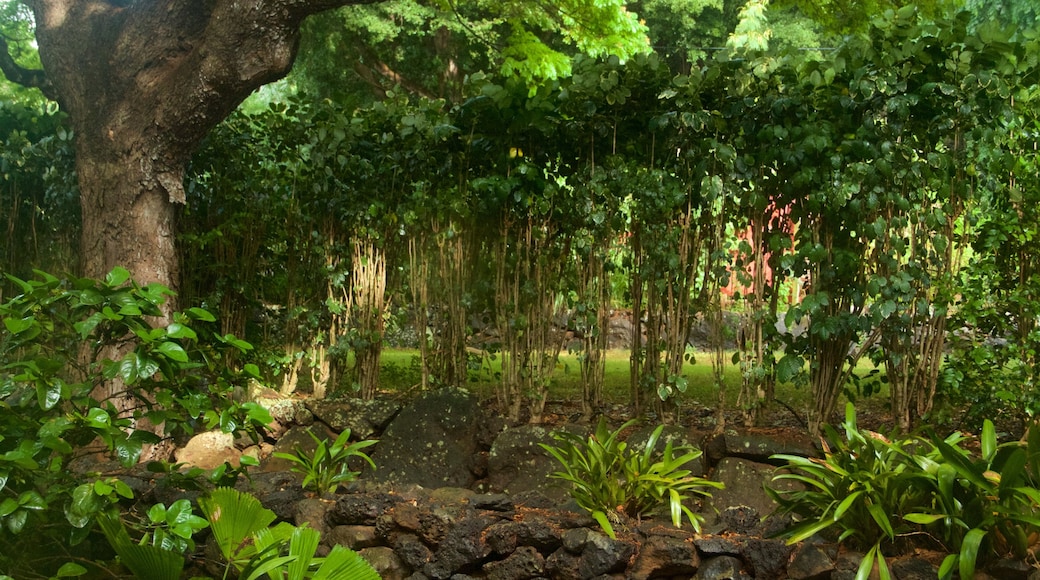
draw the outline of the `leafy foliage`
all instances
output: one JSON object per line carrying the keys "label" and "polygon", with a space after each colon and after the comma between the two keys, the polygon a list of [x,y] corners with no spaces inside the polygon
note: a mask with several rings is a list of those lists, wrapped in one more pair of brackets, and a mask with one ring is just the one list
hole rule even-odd
{"label": "leafy foliage", "polygon": [[906,520],[925,525],[936,532],[951,553],[944,561],[939,571],[940,579],[952,578],[955,571],[963,578],[973,577],[978,564],[992,557],[1009,557],[1020,559],[1030,558],[1037,548],[1035,538],[1040,528],[1040,431],[1031,428],[1027,440],[998,444],[993,422],[985,421],[979,440],[981,454],[975,458],[959,445],[956,437],[945,438],[930,437],[936,451],[917,460],[928,477],[928,490],[932,495],[932,501],[917,511],[906,516]]}
{"label": "leafy foliage", "polygon": [[338,545],[324,558],[315,557],[319,539],[319,532],[305,527],[296,527],[283,521],[271,527],[276,515],[262,506],[254,496],[228,488],[219,488],[199,501],[200,507],[208,519],[216,542],[222,555],[229,564],[228,571],[234,569],[244,578],[259,578],[266,574],[270,577],[288,580],[301,580],[308,578],[335,580],[378,580],[379,574],[356,553]]}
{"label": "leafy foliage", "polygon": [[695,497],[711,497],[706,488],[721,488],[723,484],[691,475],[688,464],[700,457],[700,450],[686,446],[674,446],[671,440],[666,442],[662,452],[656,451],[664,426],[657,426],[641,451],[633,448],[619,438],[623,431],[636,423],[633,419],[612,432],[608,430],[605,419],[601,418],[594,432],[586,438],[567,432],[553,433],[560,445],[552,446],[541,444],[542,448],[561,464],[563,470],[550,475],[572,485],[571,495],[582,508],[588,510],[609,536],[616,537],[613,525],[620,522],[620,516],[639,517],[648,515],[662,507],[667,507],[669,516],[676,527],[681,527],[684,515],[694,529],[699,530],[702,517],[694,513],[684,503]]}
{"label": "leafy foliage", "polygon": [[849,402],[843,426],[844,437],[827,424],[824,428],[824,438],[827,442],[822,460],[781,454],[773,457],[786,462],[783,471],[774,476],[774,481],[789,481],[804,485],[805,489],[783,492],[767,487],[769,494],[779,504],[778,513],[798,515],[800,522],[782,533],[789,543],[799,542],[832,527],[838,528],[837,540],[867,551],[860,568],[861,573],[868,574],[876,563],[883,578],[889,574],[883,553],[911,529],[903,517],[918,507],[924,499],[917,482],[920,476],[910,451],[913,439],[890,440],[876,433],[859,429],[854,408]]}
{"label": "leafy foliage", "polygon": [[911,551],[914,537],[938,538],[949,552],[939,569],[939,578],[970,578],[982,563],[1005,557],[1021,559],[1032,557],[1040,524],[1040,433],[1032,429],[1027,440],[998,444],[993,422],[985,422],[979,441],[981,453],[975,458],[961,444],[967,439],[957,432],[947,437],[913,435],[893,440],[857,427],[854,406],[848,404],[842,439],[832,427],[825,426],[826,445],[823,459],[783,455],[773,456],[785,462],[773,480],[792,482],[805,488],[782,492],[767,486],[767,491],[779,504],[778,513],[796,515],[799,521],[780,534],[792,544],[836,529],[834,539],[866,552],[856,577],[867,578],[876,564],[882,577],[891,577],[885,557]]}
{"label": "leafy foliage", "polygon": [[291,470],[304,476],[302,487],[321,493],[330,493],[335,491],[341,484],[355,480],[360,473],[351,470],[349,462],[357,457],[364,460],[374,469],[375,465],[371,458],[361,450],[379,443],[375,440],[368,440],[349,442],[351,431],[347,428],[330,444],[323,438],[319,437],[310,430],[306,431],[315,442],[315,449],[309,453],[297,446],[293,453],[275,453],[273,456],[293,462]]}
{"label": "leafy foliage", "polygon": [[[222,364],[227,351],[251,348],[242,340],[210,331],[206,325],[216,319],[200,307],[172,315],[172,323],[156,328],[150,321],[158,318],[167,289],[159,285],[139,286],[130,280],[126,270],[116,269],[103,280],[75,279],[63,280],[42,272],[29,281],[8,277],[22,292],[0,306],[0,404],[6,411],[0,415],[0,536],[13,545],[30,540],[38,547],[52,541],[77,543],[86,536],[95,515],[109,511],[116,502],[133,496],[126,484],[90,473],[86,462],[78,475],[69,465],[91,453],[107,452],[128,466],[138,461],[143,445],[160,443],[161,437],[145,425],[164,425],[163,437],[191,434],[197,426],[249,432],[271,420],[268,413],[254,403],[237,403],[231,398],[234,387],[243,385],[249,374],[236,372]],[[117,381],[121,388],[114,394],[136,402],[131,412],[120,412],[111,399],[98,398],[99,387]],[[118,361],[105,358],[106,349],[117,343],[132,345]]]}

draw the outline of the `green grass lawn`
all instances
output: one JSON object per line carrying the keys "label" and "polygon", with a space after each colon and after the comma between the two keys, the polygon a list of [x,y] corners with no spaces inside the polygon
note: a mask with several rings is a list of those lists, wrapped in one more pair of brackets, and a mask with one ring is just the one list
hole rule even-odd
{"label": "green grass lawn", "polygon": [[[396,391],[408,391],[420,382],[417,349],[384,349],[382,356],[381,382],[386,389]],[[710,354],[697,351],[693,364],[685,363],[683,371],[689,386],[682,398],[685,404],[715,407],[716,396]],[[604,393],[607,403],[625,404],[630,401],[629,350],[612,350],[607,352]],[[561,356],[550,387],[550,400],[580,401],[582,391],[580,369],[576,354],[565,354]],[[481,396],[493,396],[498,381],[496,373],[500,371],[500,357],[492,360],[485,359],[480,371],[472,371],[468,388]],[[812,399],[809,387],[782,383],[777,386],[776,398],[800,411],[807,409]],[[727,352],[724,379],[727,408],[736,406],[741,383],[740,370],[731,362],[733,352]],[[874,367],[868,362],[861,362],[856,374],[865,375]],[[887,388],[871,398],[883,400],[887,398]]]}

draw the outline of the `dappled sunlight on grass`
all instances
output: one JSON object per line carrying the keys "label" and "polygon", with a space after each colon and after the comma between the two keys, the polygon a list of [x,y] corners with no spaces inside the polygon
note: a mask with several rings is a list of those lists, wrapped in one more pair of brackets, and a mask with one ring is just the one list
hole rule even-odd
{"label": "dappled sunlight on grass", "polygon": [[[402,392],[414,389],[420,382],[418,349],[383,349],[381,386],[388,391]],[[717,400],[710,354],[696,351],[693,362],[684,364],[684,375],[688,382],[688,388],[682,399],[684,406],[714,408]],[[627,405],[630,401],[630,354],[628,350],[611,350],[606,353],[604,396],[606,403]],[[550,384],[550,400],[580,402],[582,394],[581,374],[578,353],[563,353]],[[481,358],[474,357],[467,388],[482,397],[492,397],[498,384],[501,359],[499,355],[489,353]],[[783,383],[776,386],[776,398],[803,415],[813,399],[808,385]],[[735,409],[741,381],[739,366],[732,363],[733,351],[726,352],[724,384],[727,408]],[[874,382],[873,388],[876,392],[868,398],[871,407],[884,406],[888,396],[887,385]],[[857,367],[856,375],[865,377],[874,368],[868,360]]]}

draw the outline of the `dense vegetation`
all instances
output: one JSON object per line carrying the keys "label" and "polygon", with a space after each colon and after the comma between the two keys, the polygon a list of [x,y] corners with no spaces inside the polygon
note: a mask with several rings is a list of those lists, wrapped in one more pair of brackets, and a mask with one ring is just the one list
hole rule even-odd
{"label": "dense vegetation", "polygon": [[[869,33],[817,54],[735,50],[676,76],[653,54],[628,60],[576,58],[571,77],[532,88],[528,82],[473,75],[465,89],[471,96],[455,105],[398,94],[360,110],[293,98],[231,118],[210,137],[190,168],[189,203],[181,217],[184,272],[180,299],[219,311],[223,332],[245,337],[259,347],[242,360],[257,364],[269,383],[289,393],[302,384],[319,396],[329,392],[377,393],[379,351],[397,327],[416,327],[425,385],[464,384],[468,366],[467,341],[476,330],[491,339],[481,347],[506,352],[498,398],[511,417],[539,418],[566,326],[582,341],[586,408],[599,404],[605,320],[613,307],[636,311],[632,363],[632,401],[667,414],[669,400],[685,390],[686,329],[697,315],[715,325],[717,337],[737,335],[744,380],[740,399],[750,421],[776,380],[804,382],[813,392],[812,429],[831,416],[844,389],[876,390],[850,373],[861,356],[884,368],[896,420],[904,429],[933,410],[937,400],[970,407],[977,418],[1000,409],[1031,416],[1037,397],[1034,239],[1036,182],[1035,43],[993,25],[972,30],[967,15],[930,22],[905,9],[873,19]],[[5,107],[4,206],[9,208],[4,270],[26,276],[30,267],[71,271],[76,258],[68,137],[55,112]],[[721,328],[723,308],[741,312],[740,328]],[[805,332],[777,332],[776,319]],[[722,346],[711,353],[721,369]]]}

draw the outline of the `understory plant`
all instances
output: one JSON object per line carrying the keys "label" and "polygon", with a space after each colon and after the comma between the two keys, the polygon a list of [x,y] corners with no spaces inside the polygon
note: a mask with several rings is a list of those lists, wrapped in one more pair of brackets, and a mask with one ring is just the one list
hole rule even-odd
{"label": "understory plant", "polygon": [[118,516],[109,512],[100,514],[97,519],[100,528],[124,566],[137,577],[159,580],[178,580],[185,565],[185,552],[194,552],[195,546],[192,536],[210,524],[204,519],[195,515],[188,499],[176,500],[169,508],[160,503],[153,505],[147,512],[146,530],[138,541],[131,539],[129,532]]}
{"label": "understory plant", "polygon": [[345,429],[330,446],[324,438],[317,437],[312,431],[307,430],[308,435],[314,440],[316,446],[313,452],[307,452],[297,445],[292,453],[273,453],[275,457],[287,460],[293,463],[291,470],[304,476],[301,486],[319,493],[332,493],[343,483],[355,480],[360,472],[350,470],[349,461],[356,457],[365,461],[375,470],[375,462],[362,450],[378,443],[378,440],[364,440],[350,443],[351,429]]}
{"label": "understory plant", "polygon": [[205,527],[211,528],[212,538],[225,564],[223,578],[287,580],[379,580],[379,574],[354,551],[336,545],[326,557],[316,557],[320,536],[319,531],[282,522],[271,526],[277,517],[253,496],[230,488],[218,488],[198,501],[205,518],[194,515],[187,500],[180,500],[167,508],[158,503],[149,510],[150,528],[137,542],[131,538],[127,525],[114,515],[104,514],[98,518],[103,533],[119,557],[120,562],[137,578],[144,580],[179,580],[185,564],[185,552],[194,550],[191,535]]}
{"label": "understory plant", "polygon": [[832,426],[823,426],[823,458],[776,454],[773,459],[784,461],[772,482],[794,482],[794,487],[783,491],[767,485],[767,492],[778,504],[777,513],[796,516],[795,523],[779,535],[792,544],[822,533],[865,553],[855,578],[867,580],[876,566],[880,579],[892,578],[885,556],[910,552],[915,538],[940,543],[949,554],[939,568],[939,579],[972,578],[980,563],[1008,557],[1035,563],[1040,533],[1040,431],[1031,428],[1026,440],[999,444],[993,423],[985,420],[979,440],[980,451],[974,455],[963,446],[970,439],[958,432],[946,437],[915,435],[889,438],[858,427],[853,405],[847,404],[842,438]]}
{"label": "understory plant", "polygon": [[217,488],[210,495],[199,500],[200,507],[208,519],[215,543],[228,565],[224,577],[228,578],[233,569],[243,580],[252,580],[266,576],[274,580],[379,580],[379,575],[363,558],[350,549],[337,545],[323,558],[315,556],[320,538],[319,531],[304,526],[296,527],[284,521],[272,526],[276,518],[275,513],[265,507],[252,495],[230,488]]}
{"label": "understory plant", "polygon": [[164,315],[163,305],[172,292],[159,284],[138,285],[123,268],[116,268],[103,279],[61,278],[39,271],[31,281],[6,276],[20,292],[0,305],[0,545],[6,546],[0,557],[0,573],[17,576],[54,574],[68,560],[70,551],[88,536],[98,515],[118,510],[118,504],[133,497],[129,486],[91,470],[97,456],[106,455],[128,466],[138,462],[146,446],[166,445],[201,428],[256,434],[255,429],[271,421],[268,412],[255,403],[238,403],[231,394],[257,374],[255,366],[246,365],[240,372],[227,363],[228,357],[252,347],[234,336],[217,334],[216,317],[200,307]]}
{"label": "understory plant", "polygon": [[988,558],[1007,557],[1036,562],[1036,551],[1040,542],[1040,445],[1040,431],[1035,426],[1029,430],[1025,440],[999,444],[993,423],[985,419],[979,441],[980,452],[974,457],[960,445],[962,439],[955,437],[941,438],[930,436],[935,451],[918,459],[922,471],[926,474],[931,500],[915,512],[907,515],[907,519],[922,525],[933,535],[939,537],[950,553],[940,566],[939,577],[944,580],[952,578],[955,571],[963,578],[972,578],[979,562]]}
{"label": "understory plant", "polygon": [[767,486],[766,491],[778,504],[777,513],[797,516],[798,522],[780,534],[791,545],[821,532],[834,530],[836,540],[866,551],[858,569],[857,578],[868,578],[876,562],[881,579],[891,577],[883,552],[891,549],[898,538],[912,531],[914,527],[902,517],[920,506],[925,499],[916,482],[923,475],[916,467],[911,449],[914,439],[910,438],[892,440],[880,434],[858,427],[853,403],[847,403],[842,438],[831,425],[823,425],[824,455],[822,459],[782,454],[774,455],[773,459],[787,462],[781,472],[774,476],[773,482],[787,481],[796,483],[795,489],[783,491]]}
{"label": "understory plant", "polygon": [[695,497],[711,497],[708,488],[722,488],[723,484],[692,475],[687,466],[702,455],[700,450],[686,445],[675,446],[672,441],[666,441],[662,452],[656,450],[664,428],[660,425],[652,432],[643,449],[637,449],[620,439],[621,433],[638,422],[634,420],[626,422],[614,431],[609,431],[605,419],[601,418],[594,432],[586,438],[565,431],[552,434],[558,445],[540,444],[543,449],[559,462],[563,469],[550,475],[571,485],[571,497],[594,518],[611,538],[615,538],[614,524],[623,516],[640,518],[666,506],[673,525],[681,527],[684,515],[694,529],[699,531],[703,518],[689,509],[685,502]]}

